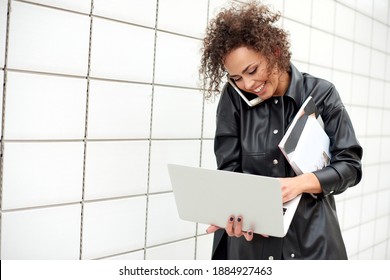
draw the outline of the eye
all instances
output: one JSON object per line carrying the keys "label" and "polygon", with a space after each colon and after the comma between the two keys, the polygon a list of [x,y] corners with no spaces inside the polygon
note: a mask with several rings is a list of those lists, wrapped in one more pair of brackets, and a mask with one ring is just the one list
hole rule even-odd
{"label": "eye", "polygon": [[257,67],[253,69],[254,70],[248,71],[248,75],[249,73],[251,75],[256,73],[258,68]]}
{"label": "eye", "polygon": [[236,77],[238,78],[232,78],[233,81],[236,82],[240,81],[242,78],[240,77]]}

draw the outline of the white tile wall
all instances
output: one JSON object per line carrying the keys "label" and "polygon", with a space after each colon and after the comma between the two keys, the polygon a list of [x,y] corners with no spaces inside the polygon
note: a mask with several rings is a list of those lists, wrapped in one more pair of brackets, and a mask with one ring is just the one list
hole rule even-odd
{"label": "white tile wall", "polygon": [[[167,162],[216,169],[216,164],[213,151],[217,98],[214,103],[202,100],[202,83],[198,81],[201,41],[207,21],[222,7],[228,6],[228,0],[147,0],[142,2],[121,0],[106,1],[90,0],[75,1],[51,0],[11,1],[9,27],[7,31],[7,0],[0,0],[0,81],[5,82],[4,117],[1,130],[5,132],[0,142],[4,149],[1,192],[1,259],[107,259],[111,260],[210,259],[213,235],[205,234],[206,225],[183,221],[178,216],[166,167]],[[300,70],[329,80],[335,84],[345,104],[363,148],[363,179],[357,186],[336,197],[339,219],[350,259],[390,259],[390,166],[388,158],[390,142],[390,83],[390,5],[388,0],[367,1],[363,0],[266,0],[267,4],[283,13],[278,24],[290,33],[293,62]],[[0,88],[0,105],[3,97],[3,84]]]}
{"label": "white tile wall", "polygon": [[91,76],[96,77],[143,82],[152,82],[154,50],[154,31],[150,29],[99,18],[93,18],[93,26],[91,52]]}
{"label": "white tile wall", "polygon": [[5,54],[6,32],[7,28],[6,29],[7,21],[7,0],[0,0],[0,68],[3,68],[4,66],[5,60],[4,62]]}
{"label": "white tile wall", "polygon": [[88,139],[121,139],[148,138],[150,134],[150,121],[151,111],[152,89],[151,85],[144,85],[128,83],[91,80],[89,91],[88,124]]}
{"label": "white tile wall", "polygon": [[2,259],[27,260],[31,259],[48,260],[73,260],[79,258],[80,244],[80,224],[81,212],[80,205],[63,206],[54,207],[2,213],[2,222],[1,253]]}
{"label": "white tile wall", "polygon": [[85,203],[84,207],[83,226],[83,240],[82,244],[83,248],[82,259],[90,259],[141,249],[144,245],[146,208],[146,196],[140,197],[106,201]]}
{"label": "white tile wall", "polygon": [[113,0],[109,1],[101,0],[94,0],[93,3],[94,7],[93,10],[93,14],[109,18],[141,25],[144,25],[150,27],[154,27],[156,19],[156,4],[157,0],[146,0],[142,1],[142,5],[136,1],[120,0]]}
{"label": "white tile wall", "polygon": [[84,147],[82,142],[57,142],[53,143],[4,143],[3,192],[2,209],[10,209],[64,203],[81,201],[83,178],[83,157]]}
{"label": "white tile wall", "polygon": [[88,60],[88,52],[90,21],[88,16],[48,8],[20,2],[12,1],[12,19],[10,22],[10,26],[8,60],[8,68],[29,70],[85,76],[87,74]]}
{"label": "white tile wall", "polygon": [[143,194],[147,193],[148,161],[149,145],[148,141],[113,141],[111,142],[88,142],[87,147],[85,178],[85,199],[87,200],[125,196],[132,195]]}
{"label": "white tile wall", "polygon": [[[187,0],[160,0],[159,4],[158,29],[164,30],[196,37],[200,38],[203,37],[204,31],[206,27],[207,23],[207,18],[208,0],[189,1]],[[191,17],[189,18],[188,11],[191,11]]]}
{"label": "white tile wall", "polygon": [[196,223],[185,221],[179,218],[174,198],[172,193],[167,193],[165,194],[151,195],[149,198],[147,228],[148,228],[147,235],[147,246],[150,246],[173,241],[194,236],[196,232]]}
{"label": "white tile wall", "polygon": [[7,91],[5,125],[4,139],[83,139],[85,131],[85,120],[87,83],[85,79],[72,78],[55,76],[20,73],[9,71],[7,79]]}

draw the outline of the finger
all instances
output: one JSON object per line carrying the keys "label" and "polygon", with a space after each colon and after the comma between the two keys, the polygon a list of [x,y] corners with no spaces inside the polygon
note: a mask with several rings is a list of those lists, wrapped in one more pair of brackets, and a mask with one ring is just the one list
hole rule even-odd
{"label": "finger", "polygon": [[234,222],[234,216],[230,216],[228,220],[227,226],[226,227],[226,231],[229,237],[230,236],[234,236],[234,232],[233,228]]}
{"label": "finger", "polygon": [[247,241],[252,241],[253,237],[253,232],[252,230],[248,230],[248,231],[243,233],[244,236]]}
{"label": "finger", "polygon": [[238,216],[234,225],[234,236],[239,237],[241,237],[243,233],[242,232],[242,217],[240,216]]}
{"label": "finger", "polygon": [[264,237],[266,238],[269,238],[269,235],[263,234],[260,235]]}
{"label": "finger", "polygon": [[221,228],[219,227],[214,225],[210,225],[206,230],[207,235],[208,234],[213,233],[219,229]]}

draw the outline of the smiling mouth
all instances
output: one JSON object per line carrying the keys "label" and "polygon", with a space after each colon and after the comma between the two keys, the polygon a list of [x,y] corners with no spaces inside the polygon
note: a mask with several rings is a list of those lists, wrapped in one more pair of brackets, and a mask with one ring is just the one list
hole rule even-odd
{"label": "smiling mouth", "polygon": [[262,91],[266,84],[266,83],[265,81],[262,85],[252,91],[256,92],[254,93],[260,93]]}

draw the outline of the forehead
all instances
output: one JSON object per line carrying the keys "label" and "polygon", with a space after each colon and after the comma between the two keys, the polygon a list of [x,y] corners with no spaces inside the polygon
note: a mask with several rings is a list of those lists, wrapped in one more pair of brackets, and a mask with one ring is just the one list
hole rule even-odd
{"label": "forehead", "polygon": [[264,59],[263,55],[259,52],[249,48],[245,47],[239,47],[229,52],[226,56],[224,60],[224,66],[228,73],[231,75],[241,74],[242,71],[247,67],[252,64],[257,63],[264,60]]}

